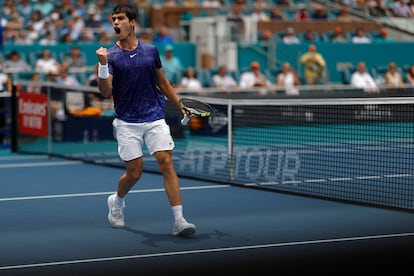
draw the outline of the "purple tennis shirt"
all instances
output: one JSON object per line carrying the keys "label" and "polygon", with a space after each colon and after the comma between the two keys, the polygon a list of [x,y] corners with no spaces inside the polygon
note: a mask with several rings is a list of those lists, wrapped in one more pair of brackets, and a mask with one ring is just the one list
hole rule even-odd
{"label": "purple tennis shirt", "polygon": [[114,102],[115,118],[132,123],[150,122],[165,118],[165,97],[157,86],[155,69],[163,67],[162,66],[157,48],[153,45],[139,41],[138,46],[132,51],[122,49],[115,43],[108,51],[108,65],[109,71],[113,76],[113,88],[112,93]]}

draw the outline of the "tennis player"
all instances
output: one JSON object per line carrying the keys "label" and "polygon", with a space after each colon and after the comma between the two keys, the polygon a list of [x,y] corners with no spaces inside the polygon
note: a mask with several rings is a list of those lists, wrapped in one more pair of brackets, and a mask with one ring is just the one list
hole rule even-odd
{"label": "tennis player", "polygon": [[116,193],[107,198],[109,210],[108,219],[114,228],[125,228],[124,214],[125,198],[130,189],[137,183],[141,176],[143,168],[143,148],[144,142],[151,155],[155,156],[164,180],[164,187],[170,203],[175,221],[173,227],[172,234],[176,236],[189,237],[193,236],[196,231],[195,225],[187,222],[183,216],[182,203],[178,179],[172,159],[172,151],[175,145],[168,126],[165,120],[165,97],[179,107],[179,99],[174,89],[163,73],[159,53],[156,47],[138,40],[135,34],[136,16],[135,10],[130,5],[117,5],[112,11],[112,23],[117,41],[111,48],[107,49],[102,47],[96,50],[98,61],[98,88],[104,97],[113,97],[115,112],[113,123],[115,129],[119,155],[125,163],[126,172],[120,177]]}

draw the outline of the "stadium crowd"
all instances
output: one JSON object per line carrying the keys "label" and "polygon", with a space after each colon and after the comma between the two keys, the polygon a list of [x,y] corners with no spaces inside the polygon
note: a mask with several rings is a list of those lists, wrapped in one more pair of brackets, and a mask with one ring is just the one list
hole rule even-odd
{"label": "stadium crowd", "polygon": [[[332,20],[337,23],[362,20],[349,14],[347,6],[357,9],[368,10],[371,16],[414,17],[414,0],[407,1],[403,0],[334,0],[344,6],[339,9],[328,9],[320,5],[313,5],[307,0],[168,0],[137,0],[133,1],[123,0],[64,0],[55,2],[44,0],[0,0],[1,7],[2,44],[7,45],[49,45],[68,44],[73,45],[69,53],[44,52],[25,55],[14,50],[3,54],[1,68],[9,71],[33,71],[37,74],[46,75],[53,71],[62,75],[57,79],[72,84],[89,85],[95,74],[95,68],[90,66],[86,62],[85,56],[76,45],[84,43],[111,43],[115,40],[111,22],[111,12],[114,5],[121,2],[130,4],[136,7],[139,17],[137,29],[137,35],[144,41],[152,43],[166,43],[168,47],[179,41],[179,37],[173,35],[167,25],[150,26],[148,19],[153,7],[190,7],[213,8],[216,14],[226,15],[228,20],[237,21],[242,16],[248,14],[262,22],[277,21],[285,21]],[[333,30],[322,34],[310,29],[298,34],[292,26],[278,33],[267,30],[259,30],[257,39],[262,42],[274,37],[287,44],[294,43],[327,41],[341,43],[388,43],[394,40],[388,36],[387,28],[382,28],[374,32],[367,32],[359,26],[352,32],[344,32],[339,23]],[[180,56],[173,56],[177,65],[165,66],[169,70],[174,67],[175,72],[171,73],[171,82],[178,87],[185,87],[197,83],[189,80],[187,74],[191,74],[191,79],[200,78],[198,82],[201,87],[214,86],[213,76],[218,74],[218,68],[214,68],[208,78],[202,77],[196,68],[184,68],[180,63]],[[282,67],[288,67],[294,72],[292,65],[280,64],[278,70],[271,75],[266,74],[267,81],[273,84],[280,84],[283,78],[278,75],[284,71]],[[288,77],[290,83],[318,84],[305,78],[300,80],[295,72],[294,81]],[[240,79],[243,72],[231,75],[226,72],[239,87],[244,82]],[[309,69],[314,67],[313,61],[300,61]],[[408,68],[402,73],[404,82],[408,82]],[[66,77],[68,73],[77,77],[69,82]],[[163,56],[163,63],[168,64],[169,56]],[[318,68],[322,75],[324,68]],[[319,80],[323,76],[316,76]],[[165,55],[169,55],[168,50]],[[384,71],[383,76],[386,81]]]}

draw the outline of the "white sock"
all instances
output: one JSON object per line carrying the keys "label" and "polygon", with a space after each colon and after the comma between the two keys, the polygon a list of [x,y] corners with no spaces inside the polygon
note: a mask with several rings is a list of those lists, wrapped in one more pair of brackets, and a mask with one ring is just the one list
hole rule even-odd
{"label": "white sock", "polygon": [[115,204],[118,205],[123,205],[124,203],[124,198],[122,198],[117,195],[116,194],[115,200]]}
{"label": "white sock", "polygon": [[172,210],[175,221],[178,221],[184,218],[183,217],[182,205],[174,205],[176,206],[172,206]]}

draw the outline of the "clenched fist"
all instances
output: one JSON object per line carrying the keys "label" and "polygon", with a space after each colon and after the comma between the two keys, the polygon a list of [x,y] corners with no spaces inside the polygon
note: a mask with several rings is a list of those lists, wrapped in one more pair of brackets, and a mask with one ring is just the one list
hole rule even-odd
{"label": "clenched fist", "polygon": [[108,52],[106,48],[102,47],[100,47],[100,48],[96,50],[96,54],[98,58],[100,64],[102,65],[106,65],[108,61]]}

